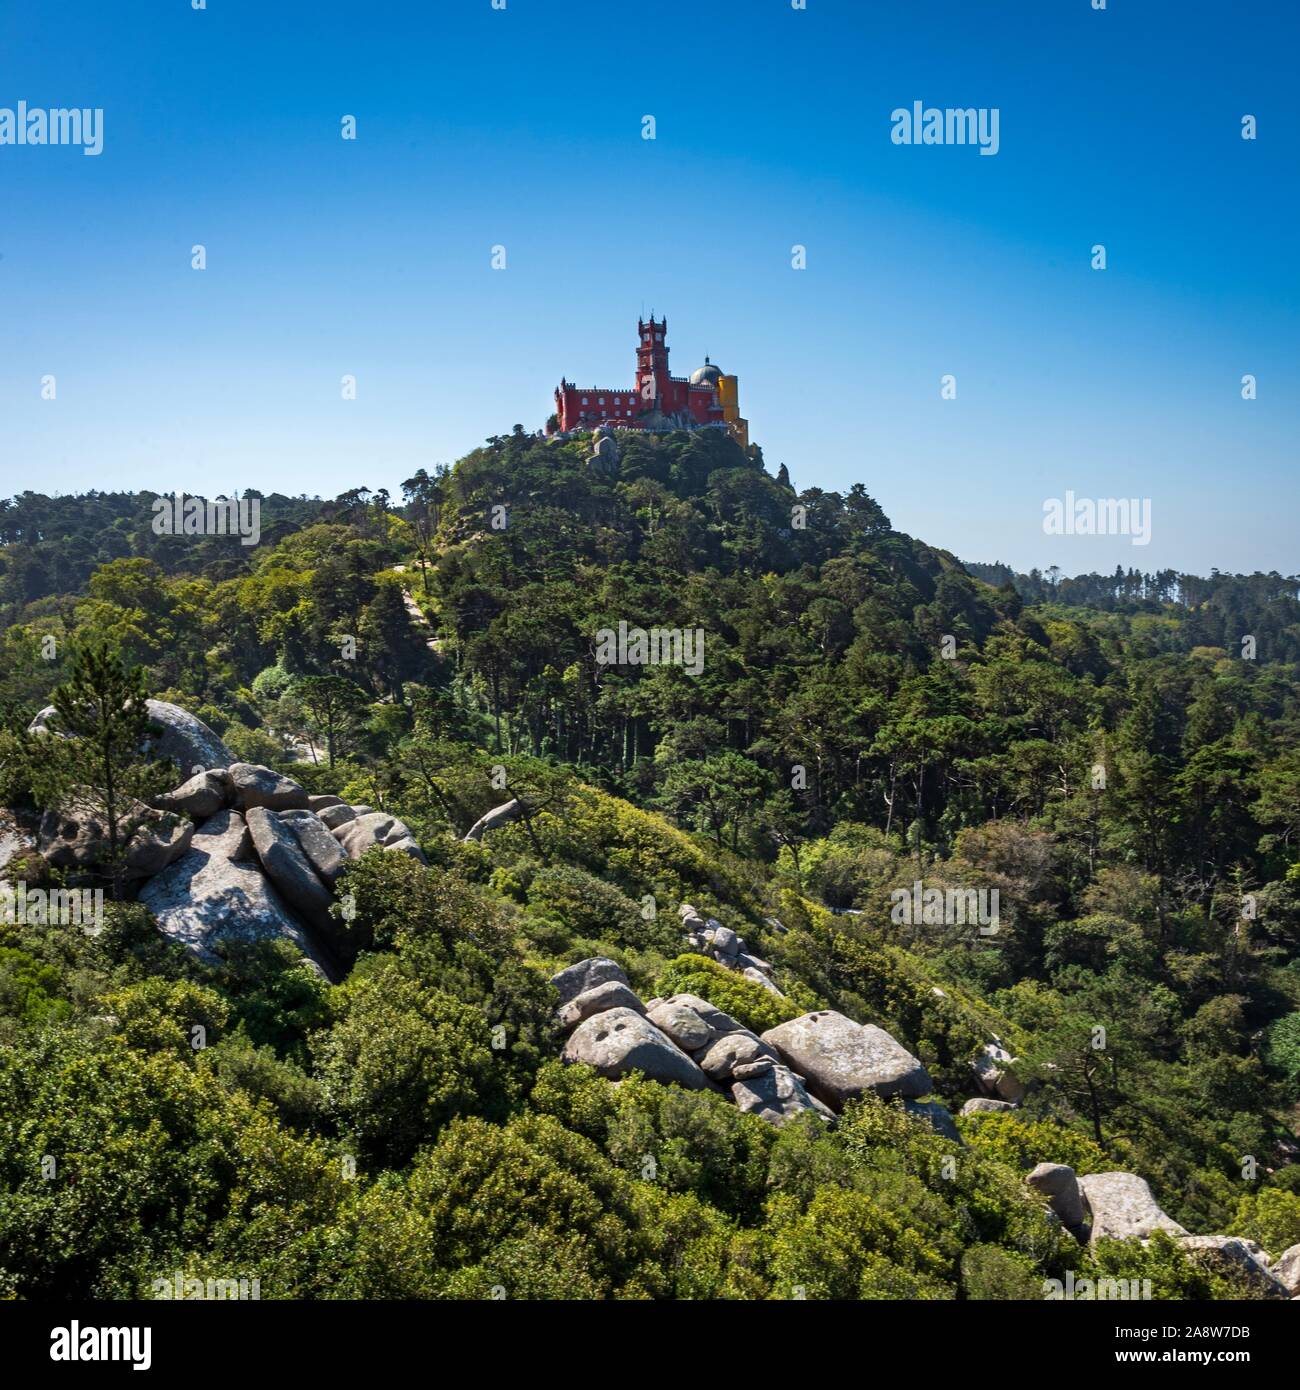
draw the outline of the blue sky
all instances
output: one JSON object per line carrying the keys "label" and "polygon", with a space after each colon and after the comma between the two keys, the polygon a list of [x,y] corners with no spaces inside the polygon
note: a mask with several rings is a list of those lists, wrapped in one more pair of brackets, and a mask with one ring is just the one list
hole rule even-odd
{"label": "blue sky", "polygon": [[[104,153],[0,145],[0,491],[145,487],[213,492],[245,486],[329,495],[357,485],[397,487],[415,468],[454,460],[489,434],[543,424],[559,377],[609,386],[632,381],[637,314],[667,313],[673,370],[685,374],[709,355],[740,378],[742,408],[771,468],[785,461],[797,486],[864,483],[899,527],[965,557],[1078,571],[1126,566],[1297,572],[1300,124],[1293,92],[1300,14],[1295,4],[1108,0],[973,0],[888,6],[871,0],[731,0],[646,6],[633,0],[450,0],[370,4],[163,0],[124,6],[71,0],[0,9],[0,105],[103,107]],[[1043,502],[1068,490],[1082,497],[1150,497],[1152,541],[1043,534]],[[914,103],[1000,110],[1000,150],[892,144],[890,111]],[[1259,400],[1241,401],[1242,374],[1258,377]],[[1239,138],[1244,113],[1258,117],[1259,139]],[[1090,269],[1092,244],[1106,244],[1108,269]],[[339,399],[343,374],[357,376],[358,399]],[[207,246],[208,269],[190,269],[192,244]],[[358,140],[340,139],[342,115],[356,115]],[[45,374],[57,377],[57,401],[39,399]],[[807,246],[807,270],[790,269],[794,244]],[[507,270],[490,268],[492,245],[506,246]],[[641,139],[642,115],[656,116],[657,140]],[[957,400],[939,398],[946,373],[957,377]]]}

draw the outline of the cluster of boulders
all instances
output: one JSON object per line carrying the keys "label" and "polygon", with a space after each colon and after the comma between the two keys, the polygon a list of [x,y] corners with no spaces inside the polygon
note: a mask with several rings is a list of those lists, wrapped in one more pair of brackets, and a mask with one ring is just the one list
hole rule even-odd
{"label": "cluster of boulders", "polygon": [[1262,1297],[1300,1298],[1300,1244],[1291,1247],[1275,1260],[1256,1242],[1242,1237],[1219,1235],[1191,1235],[1160,1208],[1146,1181],[1136,1174],[1118,1171],[1079,1176],[1066,1164],[1039,1163],[1025,1178],[1026,1184],[1045,1197],[1051,1210],[1081,1243],[1093,1244],[1102,1239],[1137,1239],[1145,1244],[1157,1230],[1172,1236],[1185,1251],[1196,1254],[1230,1274],[1244,1275]]}
{"label": "cluster of boulders", "polygon": [[[425,859],[407,825],[389,814],[330,795],[311,795],[295,780],[262,765],[238,762],[206,724],[175,705],[149,700],[149,717],[158,730],[145,752],[171,761],[192,774],[175,789],[127,811],[133,831],[126,857],[125,878],[142,881],[137,897],[152,911],[162,932],[207,959],[215,959],[219,941],[286,938],[331,979],[339,977],[339,960],[347,955],[344,925],[333,911],[335,882],[344,865],[374,847]],[[75,801],[42,817],[35,848],[54,866],[90,870],[103,862],[106,832],[100,817]],[[33,732],[59,735],[53,707],[42,711],[30,727]]]}
{"label": "cluster of boulders", "polygon": [[680,913],[686,942],[694,952],[704,955],[760,985],[779,997],[785,996],[770,978],[772,969],[769,963],[749,953],[743,938],[713,918],[705,918],[692,904],[682,903]]}
{"label": "cluster of boulders", "polygon": [[931,1090],[930,1078],[921,1062],[881,1029],[857,1023],[829,1009],[809,1013],[758,1035],[697,995],[683,994],[641,1002],[621,968],[612,960],[596,956],[567,967],[551,978],[559,994],[558,1022],[570,1034],[562,1055],[566,1062],[587,1064],[607,1079],[620,1079],[636,1070],[657,1081],[723,1092],[741,1109],[777,1125],[809,1110],[832,1122],[848,1101],[871,1091],[883,1097],[900,1096],[911,1111],[954,1139],[958,1136],[950,1115],[936,1103],[917,1104],[916,1099]]}

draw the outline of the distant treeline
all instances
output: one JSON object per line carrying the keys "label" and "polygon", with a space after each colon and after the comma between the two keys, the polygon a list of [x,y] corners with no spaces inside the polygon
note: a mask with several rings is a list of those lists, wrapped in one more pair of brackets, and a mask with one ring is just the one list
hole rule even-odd
{"label": "distant treeline", "polygon": [[[99,492],[51,496],[31,491],[0,500],[0,613],[8,612],[8,622],[25,605],[53,595],[84,592],[91,573],[117,558],[146,557],[168,573],[201,572],[212,578],[233,577],[247,570],[251,552],[233,536],[185,537],[155,534],[153,502],[163,494],[147,490],[138,492]],[[357,488],[332,501],[246,489],[241,496],[260,500],[262,538],[270,543],[319,521],[358,522],[368,509],[387,507],[388,495]]]}
{"label": "distant treeline", "polygon": [[997,588],[1012,584],[1026,604],[1054,604],[1129,615],[1153,614],[1177,618],[1184,651],[1197,646],[1221,647],[1237,652],[1244,637],[1253,636],[1260,660],[1300,661],[1300,576],[1285,576],[1274,572],[1245,575],[1222,573],[1216,569],[1206,578],[1169,569],[1149,573],[1117,566],[1112,574],[1091,573],[1070,577],[1061,575],[1056,567],[1016,574],[1008,565],[962,561],[964,568],[973,576]]}

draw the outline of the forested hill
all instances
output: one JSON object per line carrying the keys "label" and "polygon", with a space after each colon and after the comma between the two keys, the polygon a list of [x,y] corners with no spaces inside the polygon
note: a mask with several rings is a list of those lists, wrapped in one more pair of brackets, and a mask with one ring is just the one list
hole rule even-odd
{"label": "forested hill", "polygon": [[[100,934],[0,923],[0,1293],[137,1294],[160,1269],[261,1277],[265,1296],[656,1297],[1036,1298],[1064,1275],[1152,1280],[1155,1298],[1281,1296],[1244,1240],[1277,1261],[1300,1240],[1300,693],[1294,596],[1274,576],[1067,590],[959,560],[895,530],[867,490],[799,492],[720,432],[632,435],[543,439],[515,428],[448,468],[411,477],[398,498],[360,488],[333,501],[261,495],[261,538],[154,534],[153,493],[17,498],[0,510],[0,838],[31,836],[54,800],[29,723],[55,691],[92,681],[78,654],[101,643],[149,695],[197,715],[240,762],[265,765],[317,799],[398,817],[420,854],[366,853],[340,870],[337,983],[310,971],[283,940],[196,956],[166,937],[129,884]],[[720,1093],[566,1067],[551,975],[594,958],[602,987],[648,1001],[691,996],[757,1036],[822,1010],[886,1030],[932,1083],[934,1128],[877,1093],[773,1126]],[[1041,1163],[1067,1165],[1092,1186],[1095,1218],[1112,1173],[1146,1180],[1169,1224],[1147,1244],[1063,1230],[1025,1176]],[[899,909],[916,888],[998,903],[996,924]],[[677,661],[609,660],[609,633],[675,632]],[[41,1181],[50,1146],[79,1154],[74,1188]],[[1197,1248],[1183,1234],[1241,1239]]]}

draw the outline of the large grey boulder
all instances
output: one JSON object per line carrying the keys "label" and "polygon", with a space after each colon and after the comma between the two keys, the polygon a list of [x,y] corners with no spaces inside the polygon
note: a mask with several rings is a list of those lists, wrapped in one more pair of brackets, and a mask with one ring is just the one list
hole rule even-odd
{"label": "large grey boulder", "polygon": [[965,1102],[960,1112],[962,1116],[981,1113],[992,1113],[1013,1111],[1017,1108],[1014,1103],[985,1098],[971,1098]]}
{"label": "large grey boulder", "polygon": [[715,1040],[716,1032],[694,1009],[676,997],[660,1003],[649,1014],[651,1021],[677,1046],[687,1053],[694,1054],[708,1047]]}
{"label": "large grey boulder", "polygon": [[524,809],[523,803],[517,799],[513,799],[492,809],[479,819],[464,836],[465,842],[479,842],[485,832],[511,822],[519,817]]}
{"label": "large grey boulder", "polygon": [[1025,1088],[1013,1069],[1015,1058],[997,1038],[979,1049],[972,1063],[978,1084],[987,1096],[1016,1104],[1024,1098]]}
{"label": "large grey boulder", "polygon": [[750,1032],[736,1020],[701,997],[686,993],[682,993],[667,997],[661,1002],[666,1005],[681,1005],[687,1007],[713,1029],[715,1035],[719,1037],[732,1032]]}
{"label": "large grey boulder", "polygon": [[964,1142],[952,1116],[945,1106],[936,1101],[919,1102],[908,1099],[903,1102],[904,1109],[910,1115],[929,1126],[939,1136],[959,1144]]}
{"label": "large grey boulder", "polygon": [[1163,1230],[1174,1236],[1187,1236],[1186,1230],[1164,1213],[1155,1200],[1146,1181],[1137,1175],[1125,1172],[1110,1172],[1083,1176],[1078,1179],[1078,1185],[1088,1205],[1091,1221],[1090,1241],[1094,1243],[1103,1238],[1135,1238],[1145,1240],[1156,1230]]}
{"label": "large grey boulder", "polygon": [[[119,843],[125,843],[122,876],[128,880],[152,877],[180,858],[189,847],[194,831],[194,822],[173,812],[153,809],[138,801],[124,805],[119,823]],[[39,825],[38,846],[44,858],[54,867],[82,870],[107,870],[110,844],[106,820],[95,810],[74,799],[60,809],[46,811]]]}
{"label": "large grey boulder", "polygon": [[750,1074],[732,1082],[731,1091],[733,1101],[742,1112],[754,1114],[779,1128],[795,1115],[808,1111],[820,1113],[800,1077],[784,1065],[774,1063],[757,1074]]}
{"label": "large grey boulder", "polygon": [[298,808],[308,809],[308,794],[302,786],[292,779],[262,765],[235,762],[229,766],[228,771],[231,780],[233,805],[243,812],[255,807],[278,811]]}
{"label": "large grey boulder", "polygon": [[264,870],[278,891],[296,913],[319,930],[332,933],[336,925],[328,913],[334,897],[318,876],[292,828],[266,807],[254,806],[244,814],[255,850]]}
{"label": "large grey boulder", "polygon": [[1185,1236],[1179,1243],[1183,1250],[1230,1275],[1242,1276],[1259,1296],[1268,1298],[1289,1299],[1292,1295],[1290,1288],[1269,1265],[1266,1257],[1255,1242],[1238,1237],[1222,1235]]}
{"label": "large grey boulder", "polygon": [[738,1074],[739,1069],[756,1063],[761,1060],[775,1061],[780,1060],[775,1050],[749,1031],[737,1031],[726,1034],[719,1038],[701,1054],[697,1053],[696,1057],[701,1067],[710,1078],[723,1083]]}
{"label": "large grey boulder", "polygon": [[1085,1225],[1086,1217],[1082,1195],[1075,1171],[1068,1165],[1043,1162],[1038,1164],[1024,1179],[1027,1186],[1047,1198],[1049,1206],[1068,1230],[1077,1231]]}
{"label": "large grey boulder", "polygon": [[146,701],[148,716],[156,731],[151,731],[146,751],[155,758],[171,760],[184,774],[193,774],[197,768],[212,769],[228,767],[234,760],[234,756],[214,731],[201,720],[177,705],[151,698]]}
{"label": "large grey boulder", "polygon": [[252,858],[252,845],[243,815],[233,810],[222,810],[195,830],[188,852],[141,888],[138,899],[153,913],[162,932],[209,962],[219,961],[221,945],[280,938],[291,942],[320,972],[333,979],[333,965],[276,892]]}
{"label": "large grey boulder", "polygon": [[405,854],[423,864],[427,864],[427,858],[418,843],[412,835],[409,834],[383,844],[384,852]]}
{"label": "large grey boulder", "polygon": [[289,810],[275,813],[278,819],[291,829],[315,872],[326,886],[332,887],[342,869],[348,861],[347,856],[338,841],[315,813],[309,810]]}
{"label": "large grey boulder", "polygon": [[[151,727],[140,750],[145,757],[171,761],[185,777],[190,777],[200,770],[229,766],[234,756],[218,736],[202,721],[180,707],[171,703],[150,698],[145,703]],[[54,706],[47,706],[38,713],[27,728],[30,733],[65,736],[59,726],[58,713]]]}
{"label": "large grey boulder", "polygon": [[225,768],[197,773],[170,792],[154,797],[151,804],[156,808],[190,816],[200,821],[208,819],[225,806],[231,793],[230,777]]}
{"label": "large grey boulder", "polygon": [[373,847],[392,848],[410,852],[406,842],[414,846],[414,838],[404,822],[384,812],[371,811],[357,816],[333,828],[332,832],[350,859],[358,859]]}
{"label": "large grey boulder", "polygon": [[558,1023],[568,1031],[592,1016],[617,1008],[629,1008],[640,1014],[645,1014],[644,1005],[628,986],[616,980],[611,980],[583,992],[562,1006],[557,1015]]}
{"label": "large grey boulder", "polygon": [[873,1025],[859,1025],[838,1012],[823,1009],[782,1024],[762,1034],[762,1040],[775,1048],[785,1063],[804,1078],[809,1090],[837,1112],[849,1101],[871,1091],[880,1096],[920,1097],[933,1088],[925,1066],[887,1033]]}
{"label": "large grey boulder", "polygon": [[330,794],[314,794],[308,796],[308,808],[318,814],[322,811],[331,807],[347,806],[346,802],[340,797]]}
{"label": "large grey boulder", "polygon": [[1292,1297],[1300,1296],[1300,1242],[1286,1249],[1270,1268],[1271,1273],[1287,1290]]}
{"label": "large grey boulder", "polygon": [[356,819],[357,811],[351,806],[343,803],[336,805],[329,805],[318,809],[313,807],[322,823],[332,832],[336,830],[346,822]]}
{"label": "large grey boulder", "polygon": [[785,998],[784,994],[769,977],[755,966],[746,966],[740,972],[745,978],[759,985],[778,998]]}
{"label": "large grey boulder", "polygon": [[561,1007],[579,995],[609,981],[615,981],[628,987],[630,983],[623,969],[612,960],[604,957],[594,957],[585,959],[563,969],[551,977],[550,982],[559,992]]}
{"label": "large grey boulder", "polygon": [[581,1023],[568,1040],[562,1054],[563,1061],[590,1065],[605,1078],[621,1078],[636,1070],[659,1082],[674,1082],[690,1089],[707,1089],[708,1081],[701,1069],[647,1019],[630,1008],[618,1008],[594,1016]]}

